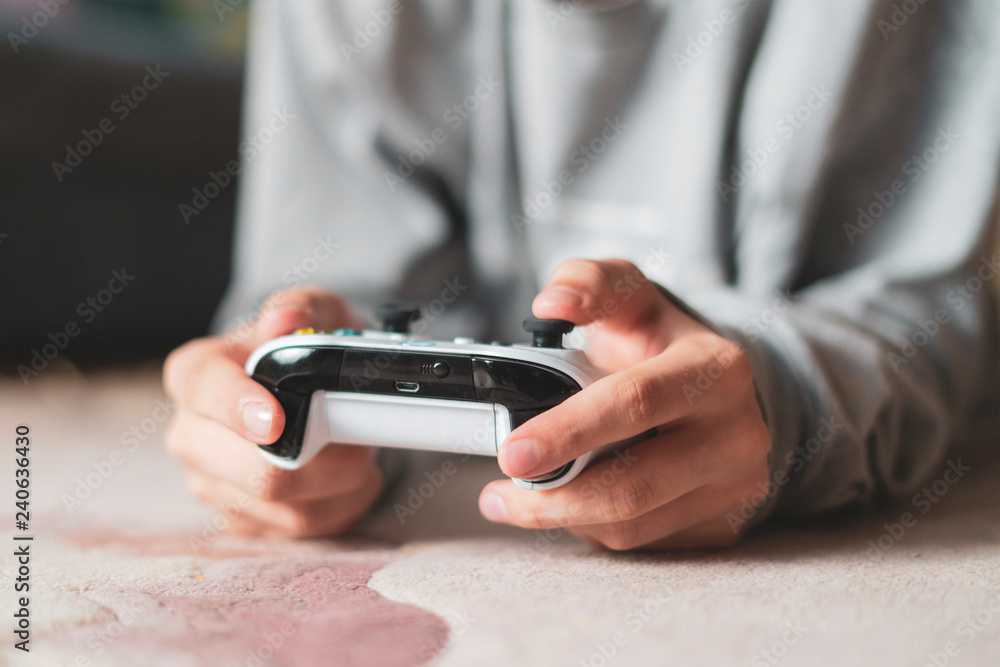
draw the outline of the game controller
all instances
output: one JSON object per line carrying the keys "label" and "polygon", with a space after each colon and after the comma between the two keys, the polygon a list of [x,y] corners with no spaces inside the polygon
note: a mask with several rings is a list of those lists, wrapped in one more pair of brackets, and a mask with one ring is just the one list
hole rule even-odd
{"label": "game controller", "polygon": [[[382,321],[382,331],[341,329],[326,334],[307,329],[266,342],[252,353],[245,366],[246,373],[269,390],[283,406],[286,425],[276,443],[259,446],[265,458],[278,467],[295,470],[310,461],[326,444],[335,443],[497,456],[498,448],[512,430],[591,384],[606,374],[591,365],[583,351],[563,348],[561,339],[575,327],[569,321],[531,318],[524,321],[524,329],[532,335],[531,345],[480,343],[468,338],[456,338],[448,343],[408,335],[409,326],[419,313],[417,309],[383,306],[375,313]],[[552,489],[570,482],[590,463],[629,443],[617,442],[588,453],[544,475],[513,481],[524,489]]]}

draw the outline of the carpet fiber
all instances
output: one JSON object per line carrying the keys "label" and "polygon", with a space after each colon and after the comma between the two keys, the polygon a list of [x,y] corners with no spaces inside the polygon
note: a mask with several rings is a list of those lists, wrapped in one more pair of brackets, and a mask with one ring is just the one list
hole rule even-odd
{"label": "carpet fiber", "polygon": [[[459,471],[423,497],[412,494],[445,459],[429,454],[351,539],[290,542],[231,538],[220,531],[226,520],[190,497],[182,470],[163,453],[163,400],[155,366],[84,377],[58,364],[25,388],[16,378],[0,383],[0,425],[12,444],[14,424],[32,425],[32,651],[15,651],[9,628],[16,601],[8,583],[18,568],[9,548],[4,549],[5,594],[0,597],[0,614],[5,619],[0,664],[121,666],[498,665],[861,665],[1000,665],[1000,476],[995,458],[961,458],[972,469],[955,483],[930,487],[937,502],[915,504],[909,498],[866,515],[843,516],[809,524],[766,527],[732,550],[657,554],[619,554],[593,551],[564,531],[524,531],[485,523],[476,512],[477,489],[500,474],[492,460],[455,461]],[[0,483],[5,499],[14,496],[9,456]],[[5,509],[3,529],[13,526],[13,515]],[[397,504],[416,508],[400,517]]]}

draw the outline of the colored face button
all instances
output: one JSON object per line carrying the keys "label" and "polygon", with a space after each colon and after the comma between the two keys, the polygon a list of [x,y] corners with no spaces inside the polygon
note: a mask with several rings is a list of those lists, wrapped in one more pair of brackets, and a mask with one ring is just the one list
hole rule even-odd
{"label": "colored face button", "polygon": [[306,328],[302,328],[298,329],[294,332],[297,335],[303,335],[314,334],[315,330],[311,327]]}
{"label": "colored face button", "polygon": [[358,336],[359,334],[358,332],[352,329],[348,328],[342,328],[336,329],[333,333],[334,335],[349,336]]}

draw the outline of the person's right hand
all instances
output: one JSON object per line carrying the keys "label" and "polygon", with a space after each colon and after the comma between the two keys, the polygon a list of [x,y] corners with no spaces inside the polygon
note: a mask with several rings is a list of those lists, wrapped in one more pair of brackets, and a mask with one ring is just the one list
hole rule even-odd
{"label": "person's right hand", "polygon": [[326,446],[314,459],[298,470],[283,470],[268,464],[261,456],[256,445],[273,443],[282,433],[285,417],[280,404],[269,391],[246,375],[242,367],[253,350],[267,340],[310,326],[323,331],[343,327],[361,328],[342,299],[332,293],[316,289],[301,289],[280,293],[264,305],[249,334],[242,338],[232,334],[195,339],[171,352],[164,365],[164,386],[177,407],[165,438],[168,451],[186,467],[193,493],[229,518],[230,531],[236,534],[275,537],[301,537],[339,534],[350,529],[363,516],[382,491],[382,476],[375,462],[376,449],[354,446]]}

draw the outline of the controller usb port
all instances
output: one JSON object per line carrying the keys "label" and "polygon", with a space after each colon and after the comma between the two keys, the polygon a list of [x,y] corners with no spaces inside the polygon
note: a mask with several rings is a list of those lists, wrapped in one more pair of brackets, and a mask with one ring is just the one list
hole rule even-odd
{"label": "controller usb port", "polygon": [[418,392],[420,384],[415,382],[396,381],[395,386],[398,391],[406,393],[414,393]]}

